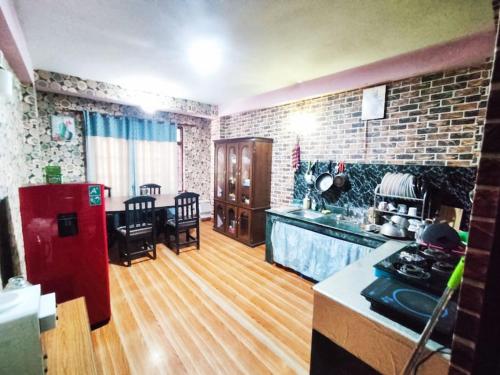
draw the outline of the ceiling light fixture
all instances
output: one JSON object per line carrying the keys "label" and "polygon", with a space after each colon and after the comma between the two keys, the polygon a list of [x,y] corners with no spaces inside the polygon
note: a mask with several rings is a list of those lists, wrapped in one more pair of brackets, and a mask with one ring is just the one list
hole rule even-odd
{"label": "ceiling light fixture", "polygon": [[219,42],[217,40],[209,38],[205,38],[201,39],[198,39],[193,42],[188,49],[188,57],[191,64],[200,75],[208,75],[217,71],[222,63],[222,49]]}

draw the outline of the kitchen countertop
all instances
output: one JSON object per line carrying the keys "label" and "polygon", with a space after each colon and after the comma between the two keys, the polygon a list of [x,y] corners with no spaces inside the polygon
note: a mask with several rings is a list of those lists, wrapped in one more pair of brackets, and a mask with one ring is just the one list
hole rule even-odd
{"label": "kitchen countertop", "polygon": [[[351,264],[335,274],[314,286],[313,290],[318,293],[345,306],[357,313],[383,326],[408,339],[416,344],[420,338],[420,334],[370,309],[370,303],[360,294],[363,289],[373,282],[376,278],[373,271],[373,265],[394,253],[408,244],[407,242],[393,240],[389,240],[366,256],[359,260]],[[427,344],[428,350],[435,350],[441,347],[442,345],[431,340]],[[443,355],[447,358],[450,356]]]}
{"label": "kitchen countertop", "polygon": [[326,214],[321,217],[312,219],[299,216],[291,213],[293,211],[301,210],[301,207],[291,206],[284,206],[268,209],[266,212],[277,215],[311,224],[315,224],[322,227],[328,228],[332,228],[341,232],[345,232],[351,234],[382,242],[386,242],[390,239],[380,234],[363,230],[359,224],[350,223],[344,220],[339,221],[335,219],[335,214]]}

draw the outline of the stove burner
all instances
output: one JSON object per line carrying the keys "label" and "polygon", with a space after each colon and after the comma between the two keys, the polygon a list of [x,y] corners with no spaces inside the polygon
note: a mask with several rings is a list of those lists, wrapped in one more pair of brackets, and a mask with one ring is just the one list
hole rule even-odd
{"label": "stove burner", "polygon": [[416,279],[427,279],[430,277],[430,273],[425,271],[423,268],[412,264],[404,264],[397,268],[397,272],[404,276]]}
{"label": "stove burner", "polygon": [[[395,302],[404,309],[409,311],[424,318],[430,318],[437,303],[438,299],[427,294],[413,289],[409,289],[401,288],[402,289],[397,289],[391,294]],[[440,317],[445,318],[448,314],[448,309],[445,309]]]}
{"label": "stove burner", "polygon": [[429,248],[427,248],[420,252],[428,258],[435,260],[441,260],[450,258],[450,255],[440,250]]}
{"label": "stove burner", "polygon": [[404,261],[406,262],[413,263],[417,263],[421,262],[425,260],[425,258],[418,254],[414,253],[406,252],[407,251],[403,251],[399,254],[399,258]]}
{"label": "stove burner", "polygon": [[454,265],[448,262],[438,261],[433,264],[432,267],[433,270],[441,273],[450,274],[454,269]]}

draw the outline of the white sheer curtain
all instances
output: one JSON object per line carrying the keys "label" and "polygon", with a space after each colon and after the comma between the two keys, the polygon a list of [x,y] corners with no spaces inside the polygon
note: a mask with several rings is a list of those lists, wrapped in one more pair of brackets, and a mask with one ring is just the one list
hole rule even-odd
{"label": "white sheer curtain", "polygon": [[177,151],[176,142],[172,145],[171,143],[148,141],[136,141],[135,145],[136,177],[136,184],[139,186],[148,183],[155,183],[161,185],[161,190],[162,194],[176,194],[178,190],[177,187],[178,178],[177,161]]}
{"label": "white sheer curtain", "polygon": [[138,194],[140,185],[147,183],[155,183],[162,186],[161,193],[177,193],[177,182],[178,178],[177,161],[176,126],[172,124],[129,117],[118,117],[86,112],[84,115],[85,121],[87,181],[101,183],[111,187],[113,196],[133,195]]}
{"label": "white sheer curtain", "polygon": [[101,183],[112,188],[113,195],[120,196],[130,195],[132,192],[131,187],[133,184],[133,177],[130,172],[129,163],[129,142],[124,139],[105,137],[89,137],[87,140],[87,179],[88,181]]}

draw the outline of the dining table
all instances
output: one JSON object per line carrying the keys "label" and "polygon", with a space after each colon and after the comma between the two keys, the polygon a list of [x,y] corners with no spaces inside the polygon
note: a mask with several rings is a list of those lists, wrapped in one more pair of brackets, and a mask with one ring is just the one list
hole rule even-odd
{"label": "dining table", "polygon": [[[131,195],[129,196],[119,196],[105,197],[104,204],[105,202],[105,209],[106,213],[111,214],[125,213],[125,206],[124,202],[129,199],[135,197]],[[157,195],[149,195],[155,199],[155,210],[169,208],[175,206],[175,198],[176,194],[161,194]]]}
{"label": "dining table", "polygon": [[[116,240],[115,233],[116,228],[125,225],[125,212],[126,210],[124,202],[131,198],[138,196],[135,195],[124,196],[117,196],[105,197],[104,202],[107,219],[108,247],[112,247]],[[155,210],[159,215],[159,219],[158,224],[160,224],[166,220],[166,210],[171,209],[175,209],[175,200],[176,194],[159,194],[150,196],[155,198]]]}

